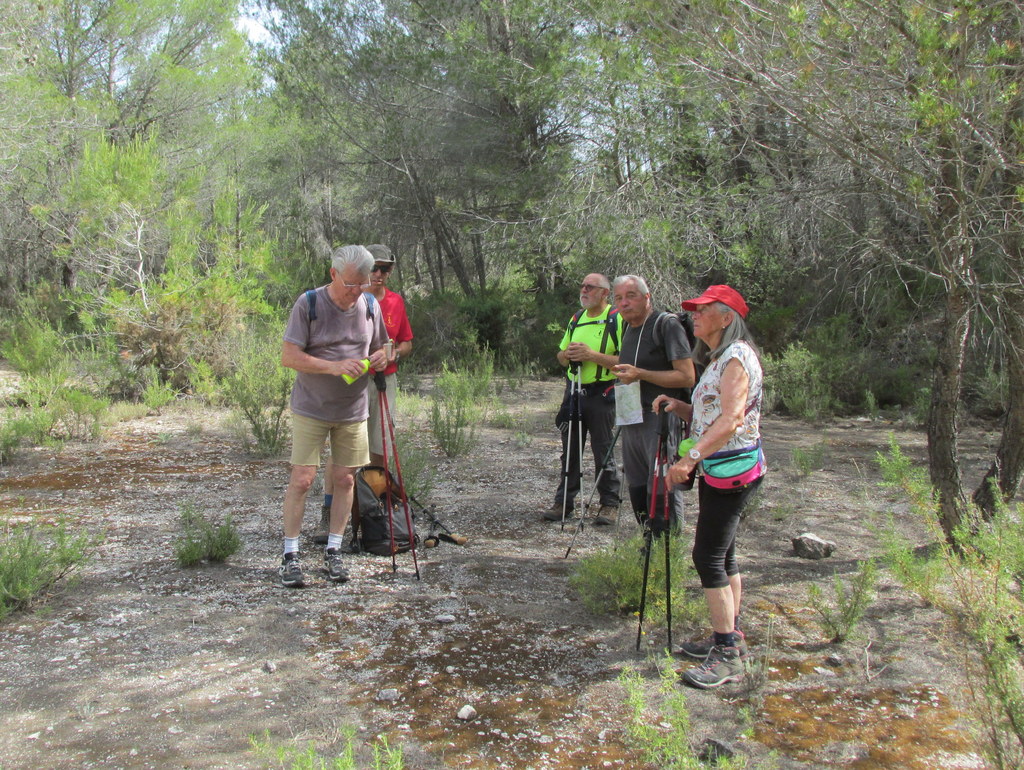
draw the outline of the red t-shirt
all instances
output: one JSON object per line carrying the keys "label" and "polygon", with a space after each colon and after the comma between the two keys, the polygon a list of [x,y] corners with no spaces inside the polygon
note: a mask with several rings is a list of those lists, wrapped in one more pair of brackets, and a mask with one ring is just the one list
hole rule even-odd
{"label": "red t-shirt", "polygon": [[[394,341],[396,349],[399,343],[413,339],[413,333],[407,316],[404,299],[397,293],[385,288],[385,295],[380,302],[384,323],[390,339]],[[384,370],[384,374],[388,375],[396,372],[398,367],[397,362],[393,362]]]}

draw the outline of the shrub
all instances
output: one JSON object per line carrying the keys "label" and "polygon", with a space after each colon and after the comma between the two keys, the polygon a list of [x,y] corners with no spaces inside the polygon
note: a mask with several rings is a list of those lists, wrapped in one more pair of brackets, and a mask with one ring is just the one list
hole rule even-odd
{"label": "shrub", "polygon": [[[644,538],[638,534],[625,541],[600,550],[581,559],[570,575],[570,585],[577,591],[588,610],[596,615],[639,611],[641,600]],[[672,582],[671,590],[673,623],[685,624],[693,621],[704,612],[703,599],[692,595],[687,588],[695,584],[692,564],[677,541],[677,536],[670,536],[669,547]],[[648,593],[645,608],[645,623],[649,620],[654,623],[664,622],[666,615],[665,568],[662,539],[654,540],[649,566]]]}
{"label": "shrub", "polygon": [[952,543],[947,540],[939,522],[938,506],[925,470],[912,465],[892,438],[888,455],[877,455],[886,485],[901,490],[934,539],[933,545],[923,552],[895,533],[894,526],[887,537],[887,556],[894,574],[909,588],[944,614],[958,634],[957,644],[964,649],[965,673],[968,679],[967,693],[975,700],[984,739],[983,748],[993,766],[1002,770],[1024,766],[1024,666],[1020,653],[1024,630],[1024,599],[1020,589],[1024,565],[1024,531],[1019,524],[1023,513],[1019,506],[1012,510],[1002,506],[987,522],[977,512],[952,533]]}
{"label": "shrub", "polygon": [[64,437],[74,440],[90,440],[96,438],[99,434],[110,403],[107,399],[98,398],[87,392],[76,388],[67,388],[58,392],[51,403],[51,410],[62,428]]}
{"label": "shrub", "polygon": [[44,321],[30,315],[22,315],[9,325],[7,338],[0,347],[0,354],[18,371],[26,375],[37,375],[59,366],[65,356],[62,337],[58,332]]}
{"label": "shrub", "polygon": [[805,477],[810,475],[813,471],[821,469],[825,458],[826,443],[822,442],[810,447],[794,447],[791,452],[792,464],[798,476]]}
{"label": "shrub", "polygon": [[436,484],[438,474],[435,461],[429,450],[414,443],[406,431],[396,431],[396,440],[399,459],[401,463],[402,479],[407,494],[424,504]]}
{"label": "shrub", "polygon": [[35,526],[23,526],[6,529],[0,536],[0,620],[15,611],[28,608],[88,561],[95,541],[85,533],[73,534],[68,530],[65,522],[61,521],[48,538]]}
{"label": "shrub", "polygon": [[847,586],[838,574],[835,576],[832,596],[826,597],[824,591],[816,584],[809,585],[809,603],[818,616],[818,621],[832,643],[839,643],[845,641],[852,634],[873,599],[877,573],[873,560],[869,559],[861,563],[860,567]]}
{"label": "shrub", "polygon": [[446,363],[442,374],[435,384],[430,413],[430,425],[433,436],[444,453],[450,457],[457,457],[468,453],[476,443],[476,429],[483,416],[480,393],[490,386],[490,370],[486,367],[489,360],[493,366],[492,359],[485,356],[481,365],[484,370],[468,368],[457,373],[450,370]]}
{"label": "shrub", "polygon": [[239,348],[236,372],[224,379],[225,400],[242,415],[248,424],[254,438],[256,451],[263,456],[274,456],[284,448],[288,438],[285,414],[288,407],[293,378],[292,373],[280,364],[279,336],[268,331],[260,333],[255,331],[245,338],[245,342]]}
{"label": "shrub", "polygon": [[157,411],[173,401],[176,397],[176,391],[168,384],[161,381],[154,367],[149,367],[151,375],[148,379],[148,383],[141,396],[141,399],[148,409]]}
{"label": "shrub", "polygon": [[779,357],[765,356],[765,372],[766,386],[771,388],[773,395],[788,413],[800,418],[815,419],[831,413],[834,403],[827,375],[825,359],[810,352],[802,345],[798,343],[788,346]]}
{"label": "shrub", "polygon": [[222,523],[212,523],[196,510],[195,503],[186,503],[181,509],[181,520],[183,531],[175,545],[175,553],[178,564],[184,567],[193,566],[203,561],[223,562],[237,551],[242,544],[230,514]]}

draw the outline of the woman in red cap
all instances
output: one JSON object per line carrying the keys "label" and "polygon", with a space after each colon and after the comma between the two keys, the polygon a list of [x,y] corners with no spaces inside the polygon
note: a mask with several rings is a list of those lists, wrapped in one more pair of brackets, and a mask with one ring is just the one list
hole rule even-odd
{"label": "woman in red cap", "polygon": [[[742,509],[761,481],[765,467],[760,447],[760,407],[763,376],[758,354],[745,321],[749,308],[740,293],[726,285],[712,285],[698,298],[682,302],[682,307],[692,314],[697,343],[693,360],[707,367],[692,394],[692,404],[662,396],[653,404],[656,410],[660,404],[690,423],[692,444],[668,471],[668,484],[682,484],[698,471],[698,514],[692,556],[708,603],[713,631],[709,638],[682,644],[678,652],[703,660],[702,664],[681,674],[684,682],[705,689],[742,678],[747,647],[738,625],[742,586],[735,555],[735,539]],[[709,482],[703,461],[716,454],[729,457],[750,456],[754,464],[726,490]]]}

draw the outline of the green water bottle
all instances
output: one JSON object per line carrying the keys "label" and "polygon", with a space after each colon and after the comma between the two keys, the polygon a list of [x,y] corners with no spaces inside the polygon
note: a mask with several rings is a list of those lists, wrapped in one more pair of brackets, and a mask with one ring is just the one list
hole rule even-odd
{"label": "green water bottle", "polygon": [[368,371],[369,367],[369,359],[362,359],[361,362],[362,367],[362,371],[360,375],[356,376],[352,376],[345,374],[341,375],[342,379],[348,384],[353,384],[357,379]]}
{"label": "green water bottle", "polygon": [[[689,451],[696,445],[697,441],[693,437],[688,437],[681,440],[677,448],[678,457],[682,458],[686,457]],[[680,489],[689,490],[693,487],[695,479],[696,467],[694,467],[689,476],[683,483],[677,485]]]}

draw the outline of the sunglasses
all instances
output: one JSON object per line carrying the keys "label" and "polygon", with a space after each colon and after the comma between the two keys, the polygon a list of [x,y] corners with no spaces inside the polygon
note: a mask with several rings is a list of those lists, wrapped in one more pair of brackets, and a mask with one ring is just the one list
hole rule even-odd
{"label": "sunglasses", "polygon": [[371,272],[380,272],[384,274],[390,273],[393,269],[394,265],[392,264],[382,264],[384,265],[377,264],[372,268]]}
{"label": "sunglasses", "polygon": [[601,289],[605,288],[604,287],[596,285],[583,283],[585,284],[581,284],[580,289],[581,291],[586,292]]}

